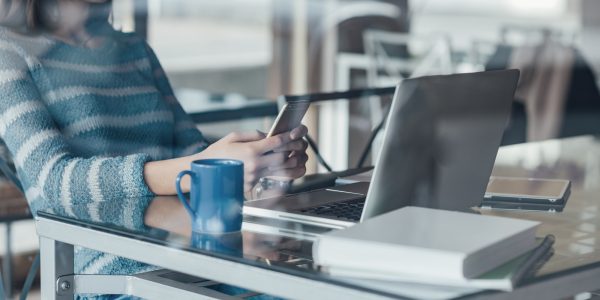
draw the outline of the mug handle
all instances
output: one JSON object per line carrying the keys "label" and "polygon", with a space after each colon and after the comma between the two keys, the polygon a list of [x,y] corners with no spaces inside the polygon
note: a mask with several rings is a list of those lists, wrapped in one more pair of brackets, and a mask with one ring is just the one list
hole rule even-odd
{"label": "mug handle", "polygon": [[188,212],[192,218],[194,218],[195,212],[190,206],[188,202],[188,200],[184,195],[182,191],[180,186],[182,177],[186,175],[188,175],[193,178],[196,174],[189,170],[184,170],[177,175],[176,180],[176,189],[178,196],[179,199],[183,204],[185,208]]}

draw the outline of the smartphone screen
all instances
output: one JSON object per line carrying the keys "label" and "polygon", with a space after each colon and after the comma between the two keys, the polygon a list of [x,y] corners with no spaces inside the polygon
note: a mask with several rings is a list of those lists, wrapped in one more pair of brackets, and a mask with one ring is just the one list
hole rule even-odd
{"label": "smartphone screen", "polygon": [[292,130],[300,125],[303,118],[310,105],[310,101],[293,101],[295,102],[290,102],[285,105],[280,112],[267,136],[269,137]]}
{"label": "smartphone screen", "polygon": [[492,177],[489,182],[486,192],[486,196],[496,196],[519,197],[535,198],[554,199],[559,199],[563,197],[569,186],[569,180],[540,179],[526,178],[516,178]]}

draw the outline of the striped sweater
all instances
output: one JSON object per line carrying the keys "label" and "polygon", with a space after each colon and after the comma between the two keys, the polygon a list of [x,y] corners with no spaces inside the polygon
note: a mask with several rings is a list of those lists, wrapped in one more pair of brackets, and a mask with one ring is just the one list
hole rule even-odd
{"label": "striped sweater", "polygon": [[[206,143],[194,124],[179,105],[155,55],[144,41],[132,35],[111,31],[100,48],[92,49],[73,46],[43,35],[31,36],[20,35],[0,27],[0,136],[10,151],[33,214],[41,210],[91,221],[120,224],[137,229],[143,228],[143,214],[153,196],[143,179],[143,166],[147,161],[173,158],[198,152],[206,147]],[[77,273],[93,273],[124,274],[141,271],[148,267],[125,259],[84,249],[76,249],[75,266]],[[124,198],[137,199],[124,202]]]}

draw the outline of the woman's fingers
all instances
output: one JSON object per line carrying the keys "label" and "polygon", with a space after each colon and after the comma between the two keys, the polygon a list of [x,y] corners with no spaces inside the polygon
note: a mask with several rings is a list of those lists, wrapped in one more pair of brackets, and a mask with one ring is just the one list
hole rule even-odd
{"label": "woman's fingers", "polygon": [[263,156],[254,161],[245,163],[245,177],[247,182],[257,182],[260,178],[270,176],[280,176],[293,178],[297,178],[303,176],[305,172],[305,164],[309,157],[303,152],[292,152],[292,155],[288,157],[288,153],[274,153]]}
{"label": "woman's fingers", "polygon": [[[302,138],[306,135],[307,131],[306,127],[302,125],[289,132],[276,135],[272,137],[255,140],[247,144],[251,147],[250,155],[244,160],[245,168],[245,189],[249,190],[263,177],[272,176],[292,179],[301,177],[306,173],[305,164],[308,158],[305,152],[308,145]],[[236,141],[241,142],[264,137],[263,133],[258,132],[254,133],[236,133],[228,137],[230,142]]]}
{"label": "woman's fingers", "polygon": [[228,141],[233,143],[238,142],[251,142],[260,140],[264,139],[265,135],[262,133],[258,131],[253,131],[255,132],[233,132],[225,136],[224,139]]}
{"label": "woman's fingers", "polygon": [[289,154],[287,153],[270,153],[272,154],[268,154],[258,157],[255,162],[253,170],[248,170],[251,171],[257,171],[268,168],[279,166],[284,164],[288,158]]}
{"label": "woman's fingers", "polygon": [[305,136],[307,135],[308,131],[307,127],[303,125],[301,125],[297,127],[290,132],[290,136],[292,140],[296,140],[301,139]]}
{"label": "woman's fingers", "polygon": [[307,161],[308,160],[308,156],[303,152],[293,152],[282,164],[270,166],[268,170],[273,171],[284,169],[290,169],[298,167],[303,167]]}
{"label": "woman's fingers", "polygon": [[261,171],[258,177],[280,177],[292,179],[302,177],[306,172],[305,164],[308,159],[308,157],[305,153],[301,152],[297,153],[295,152],[281,164],[272,166]]}
{"label": "woman's fingers", "polygon": [[269,137],[253,142],[252,145],[258,154],[262,154],[270,152],[275,149],[279,148],[283,146],[291,141],[290,132],[284,133]]}
{"label": "woman's fingers", "polygon": [[250,172],[257,172],[263,169],[271,170],[275,170],[295,168],[300,166],[304,166],[308,158],[305,152],[301,151],[294,151],[292,152],[287,152],[273,153],[265,155],[260,157],[254,162],[249,163],[248,170]]}
{"label": "woman's fingers", "polygon": [[[289,132],[282,133],[274,136],[265,138],[257,141],[253,143],[253,147],[254,146],[258,153],[267,153],[276,149],[282,148],[293,141],[297,141],[302,139],[307,133],[307,129],[303,124]],[[298,146],[302,144],[297,144]]]}
{"label": "woman's fingers", "polygon": [[308,148],[308,144],[305,140],[301,139],[300,140],[296,140],[289,143],[283,146],[273,150],[273,152],[281,152],[300,151],[304,151]]}
{"label": "woman's fingers", "polygon": [[265,171],[272,167],[278,166],[284,164],[287,159],[287,153],[272,153],[257,157],[256,158],[245,162],[244,165],[245,174],[244,174],[246,182],[254,183],[260,179]]}

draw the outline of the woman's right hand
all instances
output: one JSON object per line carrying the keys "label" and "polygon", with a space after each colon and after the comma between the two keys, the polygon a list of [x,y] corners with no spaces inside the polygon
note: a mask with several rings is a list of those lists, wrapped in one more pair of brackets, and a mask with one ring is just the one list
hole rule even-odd
{"label": "woman's right hand", "polygon": [[[303,176],[306,170],[305,168],[306,156],[304,152],[306,148],[306,144],[302,138],[306,135],[307,130],[305,126],[301,126],[291,131],[267,138],[264,134],[259,132],[239,133],[235,132],[228,135],[211,145],[202,152],[197,154],[197,159],[216,158],[223,158],[241,160],[244,164],[244,171],[245,191],[250,191],[260,178],[273,174],[274,170],[278,170],[276,174],[291,178],[297,178]],[[293,159],[294,164],[290,166],[290,151],[301,153],[300,156]]]}

